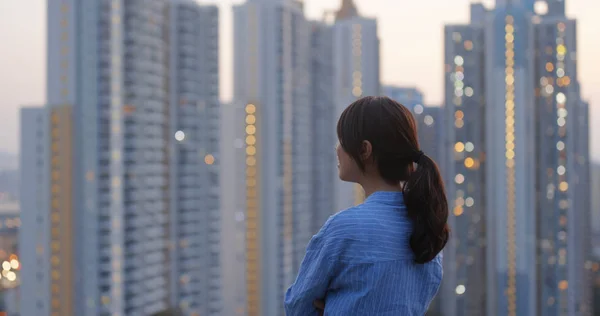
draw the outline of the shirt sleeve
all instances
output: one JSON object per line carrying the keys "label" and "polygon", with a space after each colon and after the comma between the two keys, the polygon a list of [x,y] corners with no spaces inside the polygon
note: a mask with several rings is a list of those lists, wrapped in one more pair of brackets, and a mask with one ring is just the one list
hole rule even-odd
{"label": "shirt sleeve", "polygon": [[313,236],[307,247],[307,251],[299,269],[298,276],[294,283],[290,286],[285,295],[285,310],[287,316],[304,316],[319,315],[318,311],[312,303],[318,299],[324,299],[330,282],[334,275],[334,263],[331,259],[337,251],[335,244],[327,237],[329,224],[333,218],[332,216],[324,225],[317,235]]}

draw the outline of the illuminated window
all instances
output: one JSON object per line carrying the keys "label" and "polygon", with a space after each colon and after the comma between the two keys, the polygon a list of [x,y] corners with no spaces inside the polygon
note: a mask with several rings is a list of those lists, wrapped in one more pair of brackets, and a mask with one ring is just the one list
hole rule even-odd
{"label": "illuminated window", "polygon": [[422,114],[424,110],[423,106],[419,104],[418,104],[416,105],[415,105],[414,109],[413,109],[416,114]]}
{"label": "illuminated window", "polygon": [[470,142],[466,142],[464,146],[464,149],[468,152],[472,152],[474,150],[474,146],[473,143]]}
{"label": "illuminated window", "polygon": [[564,181],[559,184],[559,190],[563,192],[564,192],[568,190],[568,183]]}
{"label": "illuminated window", "polygon": [[207,165],[211,165],[214,164],[215,160],[214,156],[210,154],[209,154],[205,156],[204,160]]}
{"label": "illuminated window", "polygon": [[455,182],[458,184],[462,184],[464,181],[464,176],[461,174],[457,174],[455,177]]}
{"label": "illuminated window", "polygon": [[459,110],[455,112],[455,118],[458,119],[463,119],[464,115],[464,112],[460,110]]}
{"label": "illuminated window", "polygon": [[469,87],[466,87],[465,90],[465,95],[468,97],[472,97],[474,93],[474,92],[473,88]]}
{"label": "illuminated window", "polygon": [[565,290],[568,288],[568,281],[564,280],[563,280],[559,282],[558,287],[559,289],[564,291]]}
{"label": "illuminated window", "polygon": [[465,148],[464,144],[461,142],[457,142],[454,147],[456,152],[463,152],[463,151]]}
{"label": "illuminated window", "polygon": [[424,119],[424,123],[429,126],[433,124],[434,122],[434,120],[432,116],[430,115],[426,115]]}
{"label": "illuminated window", "polygon": [[475,162],[473,158],[469,157],[465,159],[464,163],[465,167],[470,168],[472,168],[475,164]]}
{"label": "illuminated window", "polygon": [[462,56],[458,55],[454,57],[454,63],[459,66],[462,66],[464,64],[464,60]]}
{"label": "illuminated window", "polygon": [[180,142],[184,140],[185,138],[185,133],[182,131],[178,131],[176,132],[174,138],[175,136],[176,141]]}
{"label": "illuminated window", "polygon": [[473,48],[473,42],[469,40],[467,40],[466,42],[465,40],[464,46],[467,51],[471,51]]}

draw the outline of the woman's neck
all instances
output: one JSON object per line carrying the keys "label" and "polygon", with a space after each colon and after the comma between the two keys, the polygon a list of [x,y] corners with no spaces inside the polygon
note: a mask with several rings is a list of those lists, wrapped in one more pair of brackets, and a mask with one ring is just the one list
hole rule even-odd
{"label": "woman's neck", "polygon": [[365,197],[369,196],[375,192],[381,191],[388,192],[402,192],[402,188],[401,184],[393,185],[386,182],[382,179],[365,179],[365,181],[361,181],[360,185],[361,185],[365,193]]}

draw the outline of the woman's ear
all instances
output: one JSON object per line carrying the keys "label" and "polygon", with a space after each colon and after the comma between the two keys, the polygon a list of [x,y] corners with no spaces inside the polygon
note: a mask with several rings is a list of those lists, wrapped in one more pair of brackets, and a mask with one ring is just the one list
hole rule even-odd
{"label": "woman's ear", "polygon": [[361,157],[362,161],[366,161],[372,158],[372,145],[369,140],[365,140],[362,142],[361,151]]}

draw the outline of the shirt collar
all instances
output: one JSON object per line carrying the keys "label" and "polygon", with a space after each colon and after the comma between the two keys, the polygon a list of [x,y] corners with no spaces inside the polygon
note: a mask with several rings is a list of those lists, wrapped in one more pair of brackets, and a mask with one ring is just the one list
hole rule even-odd
{"label": "shirt collar", "polygon": [[374,202],[394,205],[403,204],[403,193],[398,191],[376,191],[366,198],[364,202],[365,204]]}

